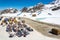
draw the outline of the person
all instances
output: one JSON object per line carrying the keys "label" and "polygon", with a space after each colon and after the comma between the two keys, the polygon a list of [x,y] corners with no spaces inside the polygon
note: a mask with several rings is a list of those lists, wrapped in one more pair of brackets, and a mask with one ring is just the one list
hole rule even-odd
{"label": "person", "polygon": [[4,20],[2,20],[1,25],[5,24],[3,23],[7,24],[8,23]]}
{"label": "person", "polygon": [[10,33],[9,34],[9,38],[11,38],[15,35],[11,32],[13,32],[12,29],[12,23],[11,23],[7,25],[6,32]]}
{"label": "person", "polygon": [[9,22],[8,20],[9,24],[11,24],[9,23],[13,24],[12,18],[9,18]]}
{"label": "person", "polygon": [[21,30],[23,37],[27,37],[25,36],[29,34],[25,28],[21,29]]}
{"label": "person", "polygon": [[25,29],[26,27],[26,30],[31,31],[33,31],[33,29],[29,27],[25,24],[25,20],[22,20],[22,25]]}
{"label": "person", "polygon": [[11,28],[10,24],[8,24],[6,30],[6,32],[12,32],[12,28]]}
{"label": "person", "polygon": [[17,25],[15,24],[13,24],[12,28],[15,33],[16,31],[16,29]]}
{"label": "person", "polygon": [[21,30],[17,27],[16,28],[16,36],[21,37],[22,35],[22,34]]}
{"label": "person", "polygon": [[8,24],[8,20],[10,19],[6,18],[2,20],[1,25],[5,24],[3,23]]}
{"label": "person", "polygon": [[31,31],[33,31],[33,29],[29,27],[25,24],[24,23],[22,24],[25,29],[26,27],[26,30]]}
{"label": "person", "polygon": [[10,33],[9,38],[11,38],[15,35],[11,34]]}
{"label": "person", "polygon": [[6,30],[7,33],[8,31],[9,35],[10,38],[13,37],[12,30],[12,28],[10,24],[8,24]]}
{"label": "person", "polygon": [[5,24],[8,24],[9,19],[7,18],[5,18],[4,21]]}
{"label": "person", "polygon": [[16,20],[16,16],[14,19],[14,23],[15,23],[19,22]]}
{"label": "person", "polygon": [[22,28],[22,26],[21,22],[18,22],[18,28]]}
{"label": "person", "polygon": [[33,29],[27,26],[29,25],[26,25],[25,20],[22,20],[22,25],[25,29],[29,31],[33,31]]}
{"label": "person", "polygon": [[0,17],[0,21],[1,21],[3,17],[4,16]]}
{"label": "person", "polygon": [[6,18],[3,20],[7,21],[10,19]]}
{"label": "person", "polygon": [[22,20],[22,23],[25,23],[25,20]]}
{"label": "person", "polygon": [[48,13],[48,15],[53,15],[50,13]]}
{"label": "person", "polygon": [[3,23],[0,24],[3,25]]}

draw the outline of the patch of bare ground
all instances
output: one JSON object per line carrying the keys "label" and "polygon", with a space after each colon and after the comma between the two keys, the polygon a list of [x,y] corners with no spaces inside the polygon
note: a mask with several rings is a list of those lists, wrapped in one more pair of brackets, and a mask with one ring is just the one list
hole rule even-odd
{"label": "patch of bare ground", "polygon": [[51,24],[42,22],[32,20],[27,18],[23,18],[26,22],[28,24],[33,28],[42,34],[46,36],[56,38],[60,38],[60,35],[54,35],[48,32],[53,28],[59,28],[60,30],[60,25]]}

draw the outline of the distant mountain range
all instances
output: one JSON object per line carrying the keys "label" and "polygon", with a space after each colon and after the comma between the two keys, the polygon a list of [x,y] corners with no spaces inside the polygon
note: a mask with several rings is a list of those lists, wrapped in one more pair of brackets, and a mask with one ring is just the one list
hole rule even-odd
{"label": "distant mountain range", "polygon": [[15,13],[19,10],[12,8],[7,8],[9,9],[5,9],[1,11],[0,12],[1,14],[8,13]]}
{"label": "distant mountain range", "polygon": [[[30,12],[32,13],[42,9],[50,7],[51,8],[52,7],[53,8],[57,7],[57,6],[59,6],[58,8],[59,10],[60,6],[59,5],[60,5],[60,0],[56,0],[52,2],[50,4],[47,4],[47,6],[41,3],[39,3],[37,5],[33,6],[27,8],[27,7],[25,7],[20,10],[21,12]],[[4,13],[17,13],[19,10],[16,9],[15,8],[8,8],[8,9],[4,9],[4,10],[0,11],[0,14],[4,14]],[[52,6],[53,5],[53,6]],[[51,7],[50,6],[51,6]],[[54,9],[53,10],[54,10]]]}

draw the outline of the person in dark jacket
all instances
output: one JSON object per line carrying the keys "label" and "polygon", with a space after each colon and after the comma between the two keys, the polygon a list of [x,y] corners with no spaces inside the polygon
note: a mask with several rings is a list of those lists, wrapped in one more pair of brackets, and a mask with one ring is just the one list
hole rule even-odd
{"label": "person in dark jacket", "polygon": [[21,37],[22,35],[21,29],[20,31],[18,27],[16,27],[16,36]]}
{"label": "person in dark jacket", "polygon": [[6,29],[7,30],[5,31],[9,33],[9,38],[11,38],[15,35],[12,34],[12,25],[10,24],[8,24]]}
{"label": "person in dark jacket", "polygon": [[25,30],[32,31],[33,31],[33,29],[29,27],[27,27],[29,26],[23,23],[23,27],[27,29]]}
{"label": "person in dark jacket", "polygon": [[1,21],[3,17],[4,16],[0,17],[0,21]]}
{"label": "person in dark jacket", "polygon": [[6,30],[6,32],[12,32],[12,26],[11,28],[10,24],[8,24]]}

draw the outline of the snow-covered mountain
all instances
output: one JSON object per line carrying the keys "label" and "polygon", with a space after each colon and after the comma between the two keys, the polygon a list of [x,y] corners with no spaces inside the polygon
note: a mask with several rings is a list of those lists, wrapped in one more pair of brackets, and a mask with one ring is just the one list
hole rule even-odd
{"label": "snow-covered mountain", "polygon": [[60,5],[60,0],[55,0],[49,4],[53,4],[56,5],[56,4]]}
{"label": "snow-covered mountain", "polygon": [[60,4],[60,0],[57,0],[53,3],[57,4]]}
{"label": "snow-covered mountain", "polygon": [[[25,17],[36,21],[35,21],[46,22],[46,23],[57,24],[57,25],[60,25],[60,6],[59,5],[60,2],[59,2],[60,0],[58,1],[58,0],[54,1],[54,4],[46,4],[46,5],[42,4],[39,3],[36,5],[35,6],[32,6],[27,8],[25,7],[25,8],[23,8],[22,12],[16,9],[13,8],[9,8],[1,11],[2,14],[1,16],[9,16],[9,17],[16,17],[17,16],[17,17]],[[38,39],[38,40],[58,40],[54,38],[46,37],[41,34],[41,35],[39,35],[40,33],[37,33],[35,31],[33,32],[32,36],[31,36],[31,34],[26,38],[26,40],[37,40]],[[19,39],[19,38],[16,38],[15,37],[13,39],[10,39],[6,36],[7,35],[5,31],[5,28],[3,30],[2,27],[0,29],[2,29],[2,32],[0,33],[2,37],[0,39],[3,39],[3,40],[6,39],[7,40]],[[3,35],[2,33],[5,32],[5,35],[4,36],[2,36]],[[20,38],[20,39],[25,40],[25,38]],[[8,15],[7,13],[9,13]],[[32,39],[30,37],[32,37]],[[33,16],[33,15],[35,15]],[[34,33],[36,33],[34,34]],[[42,37],[40,38],[40,37]],[[12,14],[11,13],[12,13]],[[14,14],[15,13],[15,14]],[[37,36],[37,37],[36,36]],[[6,37],[6,38],[5,38]],[[35,37],[36,37],[36,38]],[[27,39],[28,38],[28,39]]]}
{"label": "snow-covered mountain", "polygon": [[16,9],[12,8],[8,8],[3,10],[0,12],[0,14],[9,13],[17,13],[19,11]]}
{"label": "snow-covered mountain", "polygon": [[[60,21],[59,19],[60,19],[60,5],[58,5],[59,2],[57,4],[56,1],[58,1],[58,0],[54,1],[54,3],[56,3],[56,4],[45,4],[45,5],[41,3],[39,3],[37,5],[34,6],[31,6],[27,8],[27,7],[25,7],[20,11],[19,10],[13,8],[9,8],[2,11],[2,13],[3,15],[2,16],[13,16],[14,15],[14,16],[19,16],[19,17],[26,17],[26,18],[31,18],[31,19],[36,20],[38,17],[39,21],[41,21],[40,18],[44,18],[44,19],[47,18],[48,19],[48,21],[46,21],[47,22],[49,21],[52,22],[52,20],[49,19],[49,18],[56,18],[57,19],[58,18],[58,21],[54,21],[53,23],[55,24],[60,24],[60,23],[57,22]],[[10,14],[3,14],[3,13],[10,13]],[[43,22],[45,22],[45,20],[42,20]],[[54,22],[56,22],[56,23],[54,23]],[[11,14],[11,13],[13,13]],[[33,17],[33,16],[35,16]],[[59,1],[60,1],[60,0]],[[15,13],[15,14],[14,13]],[[53,19],[54,20],[54,19]]]}
{"label": "snow-covered mountain", "polygon": [[39,3],[34,6],[31,6],[27,8],[28,7],[23,8],[23,12],[33,12],[31,13],[38,11],[42,9],[48,9],[59,8],[60,6],[60,0],[56,0],[54,1],[49,4],[45,4]]}
{"label": "snow-covered mountain", "polygon": [[[57,24],[60,25],[60,5],[58,4],[59,2],[55,4],[47,4],[45,5],[43,4],[44,6],[41,8],[41,6],[40,6],[41,4],[36,5],[28,8],[29,9],[29,12],[22,12],[22,14],[19,15],[21,17],[26,17],[26,18],[29,18],[34,20],[38,20],[38,21],[47,22],[47,23]],[[56,1],[58,1],[58,0],[55,1],[53,2],[55,3]],[[35,16],[34,17],[32,16],[34,14]],[[39,8],[41,8],[40,10]],[[60,1],[60,0],[59,0]],[[37,8],[38,7],[38,8]],[[34,10],[33,10],[34,9]],[[43,20],[42,20],[43,19]]]}
{"label": "snow-covered mountain", "polygon": [[[52,9],[58,7],[60,7],[60,0],[56,0],[51,3],[55,3],[53,4],[45,4],[45,5],[41,3],[36,4],[35,6],[31,6],[27,8],[27,7],[22,8],[21,11],[24,12],[33,12],[31,13],[38,11],[42,9]],[[18,12],[18,10],[13,8],[9,8],[2,10],[1,14],[6,13],[14,13]]]}

